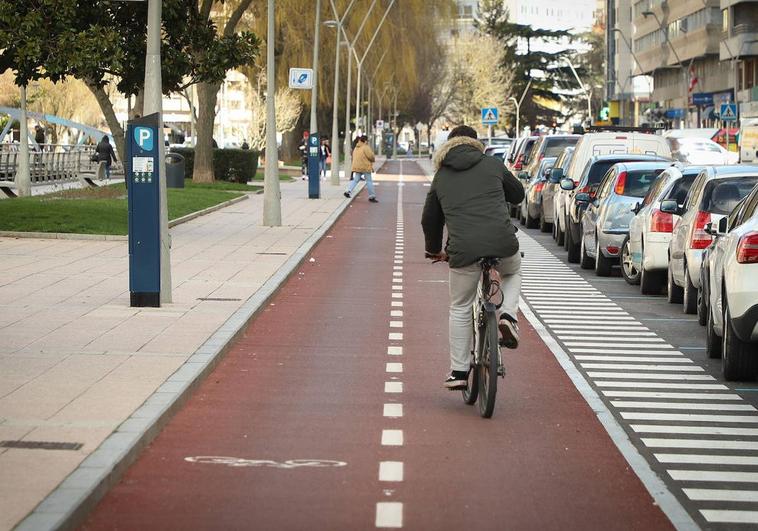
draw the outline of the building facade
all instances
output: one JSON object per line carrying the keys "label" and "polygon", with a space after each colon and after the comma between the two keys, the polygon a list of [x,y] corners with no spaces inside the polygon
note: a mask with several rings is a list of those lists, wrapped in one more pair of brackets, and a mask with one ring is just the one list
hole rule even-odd
{"label": "building facade", "polygon": [[741,117],[745,120],[758,121],[758,2],[745,0],[721,0],[721,14],[722,18],[721,39],[719,50],[719,56],[722,62],[727,62],[731,64],[731,77],[735,94],[735,101],[739,104]]}

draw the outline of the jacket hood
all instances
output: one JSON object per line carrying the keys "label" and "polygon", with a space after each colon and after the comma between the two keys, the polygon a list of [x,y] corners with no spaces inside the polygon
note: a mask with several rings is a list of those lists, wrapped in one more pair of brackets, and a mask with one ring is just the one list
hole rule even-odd
{"label": "jacket hood", "polygon": [[447,166],[457,171],[467,170],[479,162],[484,156],[484,146],[479,140],[464,136],[459,136],[446,141],[434,154],[433,160],[435,171],[440,169],[443,166]]}

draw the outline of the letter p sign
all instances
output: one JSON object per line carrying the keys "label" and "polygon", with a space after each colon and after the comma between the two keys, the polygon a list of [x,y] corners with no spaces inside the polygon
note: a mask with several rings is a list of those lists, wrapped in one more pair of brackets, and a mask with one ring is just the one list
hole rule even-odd
{"label": "letter p sign", "polygon": [[151,129],[146,127],[136,127],[134,130],[134,139],[140,148],[147,151],[152,151],[153,147],[153,133]]}

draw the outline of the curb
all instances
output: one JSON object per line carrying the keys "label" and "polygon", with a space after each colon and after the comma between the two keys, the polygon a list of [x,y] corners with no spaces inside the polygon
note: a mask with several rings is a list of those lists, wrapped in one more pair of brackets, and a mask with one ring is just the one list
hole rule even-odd
{"label": "curb", "polygon": [[[0,237],[47,239],[78,240],[119,241],[128,241],[128,235],[113,235],[91,234],[69,233],[30,232],[10,231],[0,231]],[[248,198],[248,194],[256,192],[243,192],[245,195],[207,208],[172,220],[168,222],[169,229],[173,227],[192,220],[196,218],[216,211],[244,200]]]}
{"label": "curb", "polygon": [[66,530],[78,527],[109,489],[118,482],[123,474],[138,457],[140,453],[159,433],[186,401],[194,390],[215,367],[226,352],[229,344],[242,334],[247,325],[275,294],[279,288],[304,261],[309,253],[347,209],[363,187],[362,183],[352,198],[343,200],[340,205],[329,217],[245,303],[192,355],[137,409],[70,474],[14,528],[19,531]]}

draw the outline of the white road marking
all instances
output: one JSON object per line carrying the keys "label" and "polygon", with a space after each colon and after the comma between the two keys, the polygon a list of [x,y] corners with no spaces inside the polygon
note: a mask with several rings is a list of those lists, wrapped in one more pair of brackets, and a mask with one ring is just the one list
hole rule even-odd
{"label": "white road marking", "polygon": [[742,400],[740,396],[735,394],[721,393],[694,393],[672,392],[661,392],[629,391],[616,391],[600,390],[604,395],[610,398],[650,398],[673,399],[717,400]]}
{"label": "white road marking", "polygon": [[679,439],[657,438],[641,438],[642,442],[647,446],[653,448],[675,448],[698,449],[733,450],[758,450],[758,441],[726,440],[702,439]]}
{"label": "white road marking", "polygon": [[734,465],[738,466],[751,465],[758,465],[758,456],[722,455],[690,454],[654,454],[657,460],[665,464],[694,464],[717,465]]}
{"label": "white road marking", "polygon": [[[655,332],[645,331],[648,329],[642,328],[625,331],[614,331],[612,336],[609,336],[609,332],[604,330],[585,329],[581,330],[574,330],[568,329],[555,331],[555,335],[560,338],[569,337],[574,334],[582,336],[579,337],[592,336],[603,336],[609,340],[613,340],[616,338],[624,339],[623,336],[630,335],[636,339],[647,341],[654,340],[659,341],[663,341],[663,339],[656,337],[651,338],[647,336],[656,336]],[[646,336],[641,338],[637,336]]]}
{"label": "white road marking", "polygon": [[634,425],[630,425],[631,429],[637,433],[647,433],[670,434],[678,435],[682,434],[701,435],[747,436],[758,436],[758,428],[729,427],[713,426],[690,426],[652,425]]}
{"label": "white road marking", "polygon": [[403,333],[393,332],[392,332],[388,334],[388,339],[390,340],[394,340],[399,341],[403,340]]}
{"label": "white road marking", "polygon": [[753,524],[758,524],[758,511],[738,510],[721,510],[705,509],[699,511],[708,522],[717,523]]}
{"label": "white road marking", "polygon": [[392,261],[394,262],[392,263],[397,264],[401,264],[404,262],[400,259],[396,259]]}
{"label": "white road marking", "polygon": [[403,288],[402,285],[392,285],[392,290],[395,290],[402,291]]}
{"label": "white road marking", "polygon": [[401,301],[391,301],[391,306],[394,307],[403,307],[403,302]]}
{"label": "white road marking", "polygon": [[581,366],[587,369],[598,369],[621,370],[640,370],[663,371],[681,371],[704,372],[703,368],[695,365],[691,366],[677,366],[661,365],[639,364],[619,364],[597,363],[582,363]]}
{"label": "white road marking", "polygon": [[622,408],[655,409],[675,409],[703,411],[756,411],[752,405],[748,404],[730,404],[716,403],[712,404],[704,403],[657,402],[647,402],[631,401],[615,400],[611,402],[615,407]]}
{"label": "white road marking", "polygon": [[627,379],[631,380],[636,379],[665,380],[702,381],[712,381],[716,380],[713,376],[704,374],[664,374],[642,373],[627,373],[605,372],[588,372],[588,377],[595,379],[609,378],[612,379]]}
{"label": "white road marking", "polygon": [[716,415],[702,414],[680,413],[631,412],[621,412],[621,417],[630,420],[661,421],[703,422],[736,423],[758,423],[758,415],[753,416],[739,415]]}
{"label": "white road marking", "polygon": [[695,481],[718,482],[743,483],[758,483],[758,472],[742,472],[720,471],[692,470],[667,470],[668,474],[675,480],[680,481]]}
{"label": "white road marking", "polygon": [[[606,348],[601,349],[593,348],[572,348],[570,349],[572,353],[580,354],[616,354],[627,353],[637,355],[683,355],[680,351],[670,350],[663,350],[637,349],[621,351],[608,350],[613,346],[607,344]],[[644,345],[647,347],[655,347],[658,345]]]}
{"label": "white road marking", "polygon": [[677,363],[681,364],[692,363],[691,360],[683,356],[655,357],[634,356],[628,355],[623,356],[593,355],[581,355],[574,357],[580,361],[595,361],[644,362],[667,363]]}
{"label": "white road marking", "polygon": [[378,502],[376,505],[376,510],[375,527],[380,528],[402,528],[403,516],[403,504],[399,502]]}
{"label": "white road marking", "polygon": [[[618,335],[607,337],[607,333],[602,333],[606,337],[602,337],[587,335],[572,335],[560,333],[556,333],[556,336],[563,341],[591,341],[595,343],[602,343],[606,342],[613,343],[628,341],[634,341],[638,343],[663,343],[664,339],[657,337],[636,337],[636,335],[628,335],[625,333]],[[656,346],[654,345],[645,345],[648,346]],[[578,334],[584,332],[576,332]]]}
{"label": "white road marking", "polygon": [[404,443],[403,430],[393,429],[383,429],[382,432],[381,444],[384,446],[403,446]]}
{"label": "white road marking", "polygon": [[404,468],[403,462],[395,461],[383,461],[379,463],[379,481],[392,482],[403,482]]}
{"label": "white road marking", "polygon": [[391,310],[390,312],[390,316],[393,317],[403,317],[403,311],[401,310]]}
{"label": "white road marking", "polygon": [[389,373],[402,373],[403,371],[403,364],[398,362],[390,362],[386,363],[386,372]]}
{"label": "white road marking", "polygon": [[387,349],[387,354],[389,355],[398,356],[403,354],[403,347],[401,346],[388,346]]}
{"label": "white road marking", "polygon": [[635,388],[660,389],[699,390],[729,390],[724,384],[708,384],[690,383],[682,384],[666,382],[651,382],[629,381],[601,381],[594,382],[598,387],[623,388]]}
{"label": "white road marking", "polygon": [[390,327],[393,328],[402,328],[403,326],[403,321],[390,321]]}
{"label": "white road marking", "polygon": [[400,276],[400,278],[396,277],[393,277],[392,281],[393,283],[402,284],[403,280]]}
{"label": "white road marking", "polygon": [[403,417],[403,404],[389,403],[384,405],[383,410],[383,416],[390,418],[399,418]]}
{"label": "white road marking", "polygon": [[692,501],[718,501],[741,502],[758,502],[758,491],[735,490],[707,489],[684,488],[683,491]]}
{"label": "white road marking", "polygon": [[385,382],[385,388],[384,386],[385,393],[403,393],[403,382]]}
{"label": "white road marking", "polygon": [[403,275],[404,274],[400,271],[393,271],[393,276],[396,277],[402,277]]}
{"label": "white road marking", "polygon": [[[598,346],[604,344],[604,340],[584,341],[567,341],[562,338],[562,342],[568,347],[577,347]],[[649,348],[651,345],[636,343],[617,343],[609,340],[607,347],[616,348],[627,348],[631,349],[640,347]],[[674,349],[672,345],[663,343],[663,344],[652,345],[657,348],[668,349]]]}
{"label": "white road marking", "polygon": [[547,323],[555,323],[566,322],[561,319],[573,319],[579,322],[612,321],[621,324],[626,324],[627,321],[635,321],[635,318],[626,314],[624,315],[599,315],[597,316],[593,315],[575,314],[568,312],[570,313],[553,313],[549,315],[540,316]]}
{"label": "white road marking", "polygon": [[399,265],[395,265],[394,267],[393,265],[393,270],[400,271],[404,270],[403,269],[403,266]]}
{"label": "white road marking", "polygon": [[403,298],[403,294],[401,293],[393,293],[391,294],[392,298],[398,298],[402,299]]}

